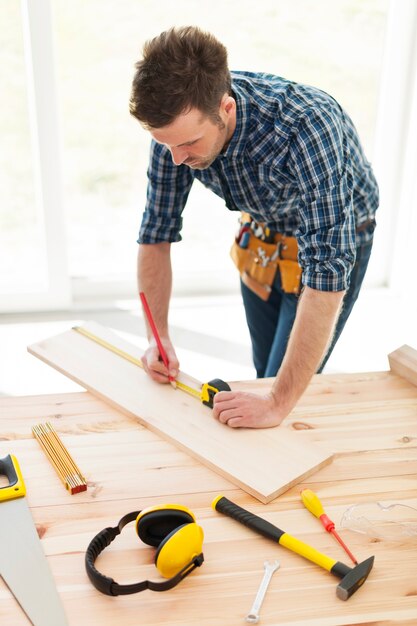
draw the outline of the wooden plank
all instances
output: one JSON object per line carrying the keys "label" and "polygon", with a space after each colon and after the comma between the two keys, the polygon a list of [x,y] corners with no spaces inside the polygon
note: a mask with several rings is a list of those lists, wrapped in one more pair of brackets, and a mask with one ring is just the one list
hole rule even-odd
{"label": "wooden plank", "polygon": [[[28,347],[29,352],[40,358],[95,394],[138,419],[140,423],[182,448],[206,465],[266,504],[290,487],[330,462],[333,454],[321,446],[307,443],[304,438],[284,427],[264,430],[230,429],[213,418],[209,409],[187,394],[168,385],[160,385],[151,380],[141,368],[115,354],[76,331],[71,330]],[[107,329],[95,323],[88,323],[84,328],[136,358],[140,358],[139,349],[125,341]]]}
{"label": "wooden plank", "polygon": [[404,345],[388,355],[389,362],[391,371],[403,377],[417,387],[417,351],[409,346]]}

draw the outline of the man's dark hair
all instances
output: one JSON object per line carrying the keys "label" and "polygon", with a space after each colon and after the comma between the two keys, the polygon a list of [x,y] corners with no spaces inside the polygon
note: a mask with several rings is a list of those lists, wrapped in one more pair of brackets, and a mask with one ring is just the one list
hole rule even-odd
{"label": "man's dark hair", "polygon": [[218,111],[222,97],[226,93],[231,94],[231,79],[227,61],[227,49],[214,36],[193,26],[178,28],[174,27],[145,43],[143,51],[143,59],[136,63],[136,72],[133,80],[130,102],[130,113],[140,121],[146,129],[161,128],[173,122],[178,115],[188,112],[191,108],[196,108],[214,120],[219,121]]}

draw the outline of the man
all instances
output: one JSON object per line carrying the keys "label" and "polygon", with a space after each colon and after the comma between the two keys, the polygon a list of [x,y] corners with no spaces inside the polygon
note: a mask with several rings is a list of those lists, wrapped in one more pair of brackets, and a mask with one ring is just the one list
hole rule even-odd
{"label": "man", "polygon": [[[264,428],[279,425],[296,404],[314,374],[322,369],[345,323],[359,292],[371,251],[378,197],[378,188],[370,166],[364,155],[353,123],[335,100],[320,90],[264,73],[229,72],[225,47],[212,36],[195,27],[172,28],[146,44],[133,81],[130,111],[153,137],[148,174],[147,201],[139,236],[138,271],[139,288],[146,293],[168,357],[170,371],[163,365],[152,337],[143,358],[144,368],[153,379],[162,383],[178,373],[179,363],[169,337],[168,314],[172,277],[169,245],[181,239],[182,213],[192,182],[197,179],[224,199],[228,209],[246,212],[250,217],[246,230],[255,240],[259,255],[252,264],[254,269],[269,265],[275,255],[280,269],[272,274],[262,294],[255,273],[242,271],[242,292],[258,377],[276,376],[270,393],[263,396],[240,392],[219,392],[215,397],[213,416],[230,427]],[[286,287],[285,259],[286,242],[296,245],[295,257],[289,260],[299,273],[291,275],[291,288]],[[268,257],[262,247],[268,240],[277,253]],[[300,285],[293,281],[302,273]]]}

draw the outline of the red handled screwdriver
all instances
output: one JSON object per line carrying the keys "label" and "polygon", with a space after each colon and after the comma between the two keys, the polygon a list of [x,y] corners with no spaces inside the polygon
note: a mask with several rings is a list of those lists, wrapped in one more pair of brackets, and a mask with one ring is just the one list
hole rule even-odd
{"label": "red handled screwdriver", "polygon": [[316,517],[320,520],[326,531],[333,534],[333,535],[340,544],[351,559],[354,564],[359,564],[357,560],[343,541],[335,529],[335,523],[326,515],[320,500],[316,494],[311,489],[306,489],[301,492],[301,498],[305,507]]}

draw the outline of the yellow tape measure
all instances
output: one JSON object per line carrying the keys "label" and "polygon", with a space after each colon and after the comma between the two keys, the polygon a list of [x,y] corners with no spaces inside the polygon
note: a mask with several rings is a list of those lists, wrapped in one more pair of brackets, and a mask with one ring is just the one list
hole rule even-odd
{"label": "yellow tape measure", "polygon": [[[143,365],[141,360],[132,356],[132,355],[117,347],[83,327],[78,326],[74,326],[73,330],[85,336],[91,340],[128,361],[142,368],[143,370]],[[202,401],[202,390],[204,386],[203,384],[200,390],[194,389],[184,383],[177,380],[175,385],[183,391]]]}

